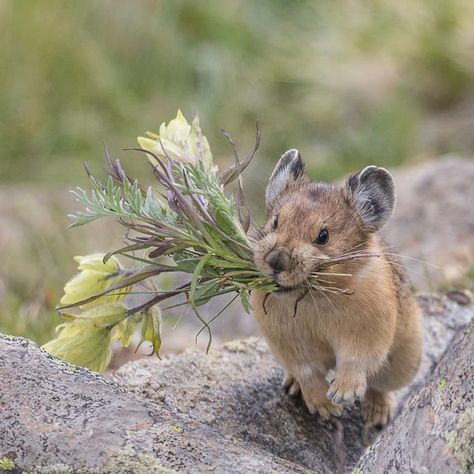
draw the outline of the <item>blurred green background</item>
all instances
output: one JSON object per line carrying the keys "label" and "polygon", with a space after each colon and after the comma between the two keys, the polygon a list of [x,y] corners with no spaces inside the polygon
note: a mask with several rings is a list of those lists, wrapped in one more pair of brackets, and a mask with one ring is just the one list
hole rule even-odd
{"label": "blurred green background", "polygon": [[330,180],[373,162],[388,167],[426,160],[450,152],[474,156],[474,4],[473,0],[385,1],[356,2],[291,0],[221,1],[177,0],[48,0],[0,0],[0,252],[0,330],[45,341],[56,323],[53,310],[66,280],[75,272],[71,255],[111,248],[120,235],[110,225],[65,232],[66,214],[75,207],[66,190],[76,185],[87,185],[81,162],[85,161],[97,172],[103,167],[102,139],[133,175],[143,176],[144,168],[138,157],[120,151],[145,130],[157,130],[161,122],[171,119],[180,107],[189,119],[198,112],[216,158],[222,166],[232,155],[219,130],[222,126],[229,130],[243,153],[253,146],[255,120],[259,119],[262,130],[262,146],[245,179],[257,213],[261,206],[264,183],[277,157],[288,148],[299,147],[313,177]]}

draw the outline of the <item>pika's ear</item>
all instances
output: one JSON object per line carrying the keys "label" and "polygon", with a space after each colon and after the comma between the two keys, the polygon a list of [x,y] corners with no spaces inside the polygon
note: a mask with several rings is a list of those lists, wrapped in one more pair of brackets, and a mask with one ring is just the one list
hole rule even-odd
{"label": "pika's ear", "polygon": [[295,149],[291,149],[284,153],[275,167],[269,180],[266,190],[265,197],[267,210],[271,209],[274,205],[277,198],[287,187],[298,180],[304,173],[304,164],[301,158],[299,151]]}
{"label": "pika's ear", "polygon": [[346,185],[356,208],[366,227],[370,232],[374,232],[378,230],[386,223],[393,213],[395,205],[395,194],[394,181],[391,175],[386,169],[374,166],[368,166],[356,174],[350,177]]}

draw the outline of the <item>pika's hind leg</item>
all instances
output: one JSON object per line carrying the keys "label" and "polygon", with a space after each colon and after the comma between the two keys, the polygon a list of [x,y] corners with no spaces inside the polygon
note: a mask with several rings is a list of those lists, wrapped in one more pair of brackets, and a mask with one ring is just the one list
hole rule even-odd
{"label": "pika's hind leg", "polygon": [[324,419],[328,419],[331,415],[338,416],[342,415],[342,409],[341,405],[332,402],[326,395],[329,385],[325,378],[317,374],[313,374],[309,377],[306,377],[300,380],[300,385],[303,397],[310,413],[313,414],[317,412]]}
{"label": "pika's hind leg", "polygon": [[299,383],[293,375],[289,372],[285,372],[282,382],[282,387],[287,391],[289,395],[294,396],[296,396],[300,394],[301,390]]}
{"label": "pika's hind leg", "polygon": [[372,388],[369,388],[366,393],[361,405],[362,409],[363,418],[367,426],[372,427],[384,427],[390,420],[392,418],[395,406],[395,395],[391,392],[386,392],[378,391]]}

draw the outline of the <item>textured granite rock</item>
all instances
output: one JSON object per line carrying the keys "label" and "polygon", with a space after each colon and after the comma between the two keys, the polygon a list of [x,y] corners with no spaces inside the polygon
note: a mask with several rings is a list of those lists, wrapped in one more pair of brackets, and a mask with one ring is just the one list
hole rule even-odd
{"label": "textured granite rock", "polygon": [[182,414],[190,419],[210,426],[235,439],[249,442],[292,462],[303,465],[318,472],[328,473],[337,471],[339,465],[356,462],[364,450],[362,425],[358,409],[346,410],[341,419],[324,422],[309,414],[301,399],[295,399],[283,394],[280,385],[282,372],[270,356],[264,342],[255,338],[225,344],[222,350],[212,352],[207,356],[197,351],[186,351],[183,355],[166,359],[159,363],[149,359],[124,366],[113,378],[125,388],[164,404],[173,412]]}
{"label": "textured granite rock", "polygon": [[0,440],[0,459],[7,458],[13,462],[17,471],[48,473],[55,472],[113,473],[122,472],[237,472],[308,472],[305,468],[288,462],[244,440],[234,439],[205,424],[198,423],[161,403],[157,403],[126,392],[115,384],[87,370],[77,368],[49,355],[27,340],[2,336],[0,340],[0,377],[2,384],[0,399],[0,425],[2,429]]}
{"label": "textured granite rock", "polygon": [[465,330],[461,330],[450,344],[447,351],[423,387],[415,393],[404,407],[400,415],[365,454],[354,472],[359,473],[381,474],[410,473],[448,474],[458,472],[467,474],[474,472],[474,328],[472,322]]}
{"label": "textured granite rock", "polygon": [[472,294],[470,290],[455,290],[442,294],[423,294],[418,296],[418,301],[422,309],[424,316],[424,353],[421,367],[415,379],[409,387],[400,391],[399,398],[404,400],[406,395],[409,395],[411,390],[425,380],[427,375],[431,372],[433,368],[448,347],[449,343],[455,335],[459,329],[468,324],[473,319],[474,303]]}
{"label": "textured granite rock", "polygon": [[453,281],[460,281],[465,285],[472,284],[474,276],[474,214],[473,210],[474,196],[474,160],[467,160],[452,156],[447,156],[441,159],[426,162],[416,166],[393,171],[397,193],[397,203],[394,215],[382,231],[395,252],[409,257],[401,260],[408,268],[411,279],[420,292],[449,286]]}
{"label": "textured granite rock", "polygon": [[[2,383],[0,394],[0,468],[14,462],[13,472],[48,473],[57,472],[112,473],[171,472],[211,472],[222,473],[245,472],[316,472],[323,473],[344,472],[357,463],[364,450],[367,438],[362,427],[358,406],[348,407],[341,418],[324,422],[308,413],[301,400],[284,395],[279,386],[281,372],[261,340],[255,339],[234,342],[212,350],[208,356],[197,350],[159,360],[152,358],[129,363],[112,376],[103,377],[70,365],[45,353],[34,344],[23,339],[1,336],[0,341],[0,379]],[[425,374],[449,343],[452,335],[473,317],[473,307],[468,298],[462,305],[444,296],[422,296],[420,300],[425,311],[426,341]]]}

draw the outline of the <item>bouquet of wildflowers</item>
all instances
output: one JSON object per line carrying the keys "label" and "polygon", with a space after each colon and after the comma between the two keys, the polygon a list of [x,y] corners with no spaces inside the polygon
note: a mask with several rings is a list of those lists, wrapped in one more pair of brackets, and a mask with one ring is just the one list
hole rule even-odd
{"label": "bouquet of wildflowers", "polygon": [[[241,184],[241,174],[256,152],[259,142],[258,126],[255,148],[242,162],[229,135],[223,131],[233,148],[235,159],[234,165],[220,174],[214,162],[207,139],[201,132],[197,116],[190,125],[179,111],[175,119],[161,125],[158,134],[148,132],[146,137],[138,137],[140,147],[129,149],[146,155],[155,183],[146,187],[126,174],[119,160],[113,161],[106,149],[110,175],[102,181],[93,176],[87,168],[92,189],[88,192],[78,187],[73,193],[85,209],[72,216],[72,226],[82,225],[103,217],[113,217],[126,228],[126,245],[109,253],[76,257],[79,273],[68,282],[58,310],[65,322],[58,327],[58,336],[44,346],[47,351],[76,364],[103,372],[110,359],[112,341],[117,340],[125,347],[130,345],[133,334],[141,328],[141,339],[152,344],[154,353],[158,354],[161,343],[160,330],[161,314],[160,307],[169,299],[181,294],[192,308],[212,340],[209,324],[200,314],[199,307],[216,296],[232,293],[239,297],[245,310],[249,310],[249,292],[256,288],[269,292],[276,289],[272,278],[261,274],[253,262],[251,244],[247,235],[250,219]],[[156,287],[156,277],[164,273],[181,274],[174,289],[164,291]],[[135,306],[130,306],[127,296],[134,292],[146,294],[146,298]],[[225,192],[226,185],[237,180],[235,197]],[[134,263],[129,268],[122,266],[117,257]],[[183,284],[182,274],[188,274]]]}

